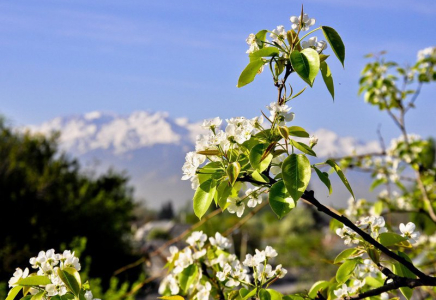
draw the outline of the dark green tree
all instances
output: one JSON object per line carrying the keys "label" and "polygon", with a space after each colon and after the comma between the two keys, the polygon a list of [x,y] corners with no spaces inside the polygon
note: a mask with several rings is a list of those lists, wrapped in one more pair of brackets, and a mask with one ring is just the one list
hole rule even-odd
{"label": "dark green tree", "polygon": [[16,131],[6,124],[4,120],[0,120],[0,203],[1,207],[0,228],[0,281],[5,281],[10,278],[16,267],[28,267],[29,258],[37,255],[39,251],[54,248],[59,251],[62,244],[67,245],[77,237],[87,237],[87,246],[81,257],[92,257],[92,262],[88,266],[82,258],[82,266],[90,270],[89,276],[102,278],[103,286],[116,269],[135,260],[129,245],[134,205],[131,186],[129,188],[127,176],[110,171],[98,176],[87,175],[81,171],[79,163],[58,150],[58,135],[54,134],[49,137]]}

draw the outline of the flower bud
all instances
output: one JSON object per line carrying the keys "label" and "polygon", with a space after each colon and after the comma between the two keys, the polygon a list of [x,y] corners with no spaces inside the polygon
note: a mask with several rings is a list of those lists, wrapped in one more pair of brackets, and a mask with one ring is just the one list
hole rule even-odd
{"label": "flower bud", "polygon": [[309,140],[310,147],[313,148],[318,142],[318,138],[316,136],[312,135]]}

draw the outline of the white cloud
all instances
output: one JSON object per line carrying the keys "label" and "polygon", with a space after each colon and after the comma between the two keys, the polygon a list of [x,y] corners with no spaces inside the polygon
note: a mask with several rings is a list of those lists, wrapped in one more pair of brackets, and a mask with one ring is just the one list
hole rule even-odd
{"label": "white cloud", "polygon": [[318,157],[339,157],[352,154],[354,153],[358,154],[362,154],[381,151],[381,149],[378,142],[376,141],[363,142],[353,137],[342,137],[338,136],[335,132],[325,129],[319,129],[314,132],[314,135],[318,137],[318,143],[314,149]]}

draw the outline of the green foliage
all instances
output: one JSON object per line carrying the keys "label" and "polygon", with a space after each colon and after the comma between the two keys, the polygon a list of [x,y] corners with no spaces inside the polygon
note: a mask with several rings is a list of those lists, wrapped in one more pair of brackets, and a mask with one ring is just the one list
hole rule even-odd
{"label": "green foliage", "polygon": [[0,280],[6,281],[10,278],[16,267],[27,264],[29,258],[37,255],[39,251],[53,248],[60,249],[61,245],[69,244],[78,236],[86,237],[88,241],[87,247],[83,255],[93,257],[90,276],[103,278],[105,285],[114,270],[134,260],[128,241],[134,206],[131,189],[127,184],[127,177],[110,171],[97,177],[83,174],[77,161],[69,158],[58,150],[56,134],[49,137],[17,132],[0,121],[0,154],[2,161],[0,168],[0,197],[3,211],[5,212],[0,220],[0,226],[9,230],[2,230],[0,234]]}

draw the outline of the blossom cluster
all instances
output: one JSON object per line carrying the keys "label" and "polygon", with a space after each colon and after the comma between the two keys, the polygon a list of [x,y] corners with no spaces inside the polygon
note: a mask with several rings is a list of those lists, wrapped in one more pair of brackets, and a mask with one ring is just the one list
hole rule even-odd
{"label": "blossom cluster", "polygon": [[[385,219],[381,216],[365,216],[367,217],[362,217],[355,223],[357,227],[369,234],[376,240],[380,234],[388,232],[386,225]],[[336,234],[344,240],[344,244],[348,245],[353,244],[359,244],[361,240],[359,236],[355,231],[345,225],[341,228],[336,229]],[[399,228],[402,236],[407,238],[408,241],[412,244],[416,243],[417,239],[420,235],[420,232],[415,231],[416,227],[414,223],[410,222],[405,225],[402,223],[400,223]]]}
{"label": "blossom cluster", "polygon": [[[286,48],[285,43],[287,36],[287,32],[284,25],[280,25],[273,29],[270,33],[271,42],[267,40],[263,41],[259,40],[256,35],[252,33],[247,37],[246,42],[250,48],[245,52],[249,54],[257,51],[261,48],[266,45],[278,46]],[[303,16],[290,16],[291,25],[291,29],[296,32],[300,29],[302,31],[308,31],[315,23],[315,18],[309,18],[308,14],[303,14]],[[316,37],[312,37],[305,41],[301,41],[301,45],[302,49],[309,48],[315,49],[319,54],[328,47],[326,41],[318,41]],[[287,52],[283,55],[287,56]]]}
{"label": "blossom cluster", "polygon": [[277,251],[270,246],[268,246],[262,251],[255,249],[256,255],[247,254],[245,259],[242,264],[239,262],[234,262],[231,264],[225,264],[222,271],[217,273],[217,276],[220,281],[226,281],[225,285],[229,287],[238,286],[242,283],[248,282],[249,278],[247,274],[247,269],[250,268],[253,270],[253,278],[256,286],[262,286],[276,278],[282,278],[287,274],[287,270],[283,269],[281,265],[277,265],[274,270],[268,262],[268,260],[277,256]]}
{"label": "blossom cluster", "polygon": [[[44,292],[42,299],[49,299],[57,295],[62,296],[68,293],[67,287],[58,274],[58,269],[73,268],[78,271],[80,271],[81,267],[78,256],[76,258],[75,253],[68,250],[66,250],[62,253],[55,253],[54,248],[46,251],[40,251],[36,257],[32,257],[29,261],[32,269],[37,269],[36,275],[35,273],[29,274],[29,268],[25,268],[23,272],[22,268],[17,268],[9,282],[9,287],[16,287],[21,279],[34,275],[45,276],[49,279],[51,283],[44,286],[32,286],[29,290],[30,294],[35,295],[41,292]],[[84,295],[86,300],[100,300],[98,299],[94,299],[91,291],[87,290]]]}
{"label": "blossom cluster", "polygon": [[428,47],[418,51],[417,55],[417,59],[418,61],[431,59],[436,60],[436,47]]}
{"label": "blossom cluster", "polygon": [[[241,286],[248,287],[252,287],[251,279],[252,277],[256,286],[261,286],[275,278],[281,278],[288,272],[279,265],[274,270],[267,260],[277,256],[277,252],[272,247],[268,246],[262,251],[257,250],[255,255],[247,254],[245,260],[241,263],[234,254],[227,252],[231,245],[230,240],[217,232],[214,237],[209,237],[201,231],[195,231],[186,240],[188,246],[180,250],[175,245],[169,248],[171,255],[167,257],[169,269],[169,273],[163,280],[159,288],[159,293],[169,295],[186,294],[192,299],[205,300],[209,299],[212,291],[217,288],[233,288]],[[197,271],[190,275],[194,277],[191,285],[184,290],[180,283],[180,279],[186,276],[185,272],[194,265]],[[218,278],[218,283],[213,281],[208,278]]]}
{"label": "blossom cluster", "polygon": [[[202,127],[208,130],[207,134],[197,135],[196,140],[195,151],[189,152],[186,155],[184,164],[182,168],[183,174],[182,180],[190,180],[192,189],[197,189],[200,183],[198,174],[201,167],[208,160],[212,162],[220,162],[224,171],[228,162],[228,155],[230,150],[239,151],[238,153],[242,153],[247,150],[243,144],[251,139],[253,135],[262,130],[263,116],[248,119],[244,117],[237,117],[226,120],[227,125],[223,131],[221,127],[223,120],[218,117],[202,121]],[[238,195],[229,196],[227,200],[228,204],[227,210],[231,213],[235,213],[241,218],[246,206],[253,208],[262,202],[261,194],[266,191],[256,188],[245,190],[245,196],[239,199]],[[287,122],[291,122],[295,116],[288,105],[272,102],[267,108],[270,113],[270,119],[274,125],[284,126]],[[281,156],[275,158],[272,164],[272,174],[276,171],[280,173],[280,162],[276,159],[283,160],[286,156]],[[315,145],[317,141],[316,136],[310,139],[311,145]],[[243,201],[248,199],[247,204]]]}
{"label": "blossom cluster", "polygon": [[204,129],[209,129],[209,133],[196,136],[196,143],[195,147],[196,151],[188,152],[185,158],[185,163],[182,168],[184,174],[181,180],[191,180],[193,189],[198,188],[198,178],[196,173],[198,168],[206,161],[206,157],[213,161],[218,160],[218,156],[214,155],[198,154],[197,152],[207,151],[209,150],[218,151],[217,154],[225,155],[229,149],[237,149],[239,145],[250,139],[250,138],[255,132],[256,128],[261,128],[261,124],[263,123],[263,116],[251,119],[247,119],[244,117],[239,117],[228,119],[226,119],[227,125],[224,131],[219,128],[223,121],[218,117],[208,120],[204,120],[202,125]]}

